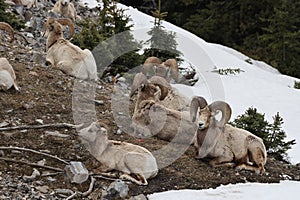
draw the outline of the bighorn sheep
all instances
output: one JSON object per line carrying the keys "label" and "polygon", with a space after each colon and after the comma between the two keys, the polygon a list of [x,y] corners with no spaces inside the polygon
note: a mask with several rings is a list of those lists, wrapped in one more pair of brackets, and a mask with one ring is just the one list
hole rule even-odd
{"label": "bighorn sheep", "polygon": [[174,59],[169,59],[164,62],[162,62],[159,58],[155,57],[150,57],[145,60],[145,61],[142,68],[142,73],[146,75],[151,70],[153,70],[155,75],[158,76],[162,77],[169,81],[170,81],[170,75],[175,80],[173,81],[178,82],[178,68],[177,61]]}
{"label": "bighorn sheep", "polygon": [[74,33],[74,28],[71,20],[67,18],[54,20],[53,18],[48,18],[46,24],[46,29],[45,36],[47,37],[46,48],[47,53],[46,58],[46,63],[50,64],[55,67],[70,75],[78,78],[83,79],[97,80],[97,68],[95,60],[90,50],[86,49],[83,50],[78,47],[67,40],[63,37],[62,25],[66,25],[69,26],[70,32],[70,39]]}
{"label": "bighorn sheep", "polygon": [[165,79],[159,76],[154,76],[147,80],[147,77],[142,73],[137,73],[134,78],[130,95],[131,97],[136,93],[134,92],[138,91],[136,103],[137,108],[141,101],[146,100],[153,100],[166,107],[174,110],[181,111],[185,111],[189,110],[189,99],[186,97],[180,94],[178,90],[170,85]]}
{"label": "bighorn sheep", "polygon": [[55,4],[52,10],[53,12],[57,14],[61,14],[64,18],[65,17],[69,18],[74,21],[76,20],[76,10],[73,3],[68,0],[58,0]]}
{"label": "bighorn sheep", "polygon": [[155,157],[146,149],[140,146],[129,143],[116,141],[112,140],[108,140],[107,130],[99,125],[98,122],[93,122],[89,127],[81,129],[79,132],[79,136],[84,144],[88,150],[97,160],[108,168],[117,170],[123,173],[120,177],[122,179],[129,180],[139,185],[146,185],[148,184],[147,180],[156,176],[158,172],[158,169]]}
{"label": "bighorn sheep", "polygon": [[[231,108],[226,102],[220,101],[216,101],[209,105],[207,104],[206,100],[202,97],[197,96],[192,99],[190,110],[190,116],[193,123],[197,120],[198,130],[195,139],[195,145],[197,152],[196,158],[200,159],[206,157],[213,158],[209,163],[212,167],[219,166],[232,166],[237,165],[237,170],[245,169],[253,171],[257,173],[264,173],[265,171],[264,166],[266,163],[267,156],[265,147],[262,139],[247,131],[227,124],[231,116]],[[219,111],[223,114],[219,121],[215,118]],[[198,108],[199,110],[199,116],[197,117]],[[252,162],[252,165],[248,162]]]}
{"label": "bighorn sheep", "polygon": [[158,76],[154,76],[148,80],[143,73],[137,73],[132,86],[131,97],[137,89],[138,93],[134,111],[132,118],[132,126],[134,129],[136,134],[147,137],[154,135],[164,140],[171,141],[177,136],[175,140],[179,143],[186,143],[191,144],[197,127],[189,119],[189,112],[187,112],[189,104],[187,99],[184,96],[180,95],[178,91],[171,87],[169,83],[163,78]]}
{"label": "bighorn sheep", "polygon": [[[7,90],[13,86],[18,92],[19,90],[18,85],[16,80],[16,76],[13,68],[10,64],[6,58],[0,58],[0,90]],[[4,22],[0,22],[0,29],[3,29],[9,32],[10,34],[10,42],[13,42],[14,40],[14,32],[12,27],[8,24]]]}

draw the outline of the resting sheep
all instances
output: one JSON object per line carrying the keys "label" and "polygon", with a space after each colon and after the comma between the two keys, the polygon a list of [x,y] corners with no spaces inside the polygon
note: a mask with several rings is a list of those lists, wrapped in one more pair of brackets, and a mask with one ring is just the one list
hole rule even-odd
{"label": "resting sheep", "polygon": [[153,100],[166,107],[174,110],[181,111],[185,111],[189,110],[189,99],[186,97],[180,94],[178,90],[170,85],[164,78],[158,76],[154,76],[147,80],[147,77],[142,73],[137,73],[134,78],[130,95],[131,97],[136,93],[134,92],[138,91],[137,98],[135,106],[136,108],[140,103],[141,101],[146,100]]}
{"label": "resting sheep", "polygon": [[[7,90],[14,86],[14,87],[18,92],[19,90],[18,85],[16,80],[16,76],[13,68],[10,64],[6,58],[0,58],[0,90]],[[0,22],[0,29],[3,29],[9,32],[10,34],[10,42],[13,42],[14,40],[14,32],[12,27],[8,24],[4,22]]]}
{"label": "resting sheep", "polygon": [[162,62],[159,58],[155,57],[150,57],[145,60],[145,61],[142,68],[142,73],[146,75],[151,70],[155,71],[154,72],[154,75],[162,77],[169,81],[170,81],[170,75],[175,80],[173,81],[178,82],[178,68],[177,61],[174,59],[169,59],[164,62]]}
{"label": "resting sheep", "polygon": [[146,149],[140,146],[129,143],[116,141],[112,140],[108,140],[107,134],[107,130],[99,125],[98,122],[93,122],[90,126],[79,131],[79,136],[89,151],[97,160],[108,168],[117,170],[123,173],[120,178],[125,180],[129,180],[139,185],[146,185],[148,184],[147,180],[156,176],[158,172],[158,169],[155,157]]}
{"label": "resting sheep", "polygon": [[[213,159],[209,163],[212,167],[221,166],[233,166],[237,165],[238,170],[244,169],[254,171],[257,173],[264,173],[265,171],[264,166],[266,163],[267,156],[265,146],[262,139],[247,131],[227,124],[231,116],[231,108],[226,102],[220,101],[216,101],[209,105],[203,97],[194,97],[191,102],[190,113],[192,121],[197,123],[198,129],[194,144],[197,152],[196,158],[200,159],[208,157]],[[215,118],[219,111],[223,114],[219,121]],[[199,116],[197,117],[198,108],[199,110]]]}
{"label": "resting sheep", "polygon": [[71,20],[75,21],[76,19],[76,10],[73,3],[68,0],[58,0],[55,4],[52,10],[54,13],[62,15],[64,17],[70,18]]}
{"label": "resting sheep", "polygon": [[149,81],[143,73],[137,73],[132,86],[131,97],[137,89],[138,91],[134,112],[132,118],[132,126],[134,129],[136,135],[147,137],[155,135],[161,139],[169,141],[173,140],[176,137],[175,141],[179,143],[186,143],[191,144],[193,140],[193,137],[196,131],[196,125],[189,120],[189,112],[187,112],[189,104],[187,99],[181,95],[173,88],[170,85],[164,78],[157,76],[153,76]]}
{"label": "resting sheep", "polygon": [[97,80],[97,68],[95,60],[90,50],[86,49],[83,50],[69,41],[63,38],[63,29],[62,24],[69,26],[70,32],[70,39],[74,33],[74,27],[71,21],[67,18],[54,20],[53,18],[48,18],[46,24],[46,32],[45,34],[47,38],[46,47],[47,54],[46,57],[46,63],[51,65],[59,69],[69,75],[82,79]]}

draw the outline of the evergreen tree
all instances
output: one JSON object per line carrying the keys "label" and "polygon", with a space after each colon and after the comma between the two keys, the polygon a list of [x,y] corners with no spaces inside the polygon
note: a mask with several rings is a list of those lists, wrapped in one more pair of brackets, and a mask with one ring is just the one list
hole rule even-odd
{"label": "evergreen tree", "polygon": [[81,32],[74,37],[73,42],[83,48],[93,49],[93,53],[98,55],[94,56],[96,60],[98,71],[105,74],[107,73],[114,75],[128,71],[130,68],[138,66],[142,61],[143,58],[137,52],[141,46],[139,42],[135,41],[130,31],[133,25],[129,25],[130,18],[124,14],[124,9],[117,8],[117,2],[110,0],[103,0],[103,7],[98,7],[98,14],[95,20],[87,19],[79,25],[83,27]]}
{"label": "evergreen tree", "polygon": [[291,146],[295,144],[295,139],[287,142],[284,142],[285,138],[286,138],[286,134],[282,129],[283,120],[280,116],[278,112],[273,118],[273,123],[271,126],[270,132],[268,140],[269,140],[269,153],[271,153],[275,154],[276,157],[277,155],[277,159],[282,159],[287,156],[287,153],[286,153],[290,148],[291,150]]}
{"label": "evergreen tree", "polygon": [[266,149],[269,154],[273,154],[277,159],[282,160],[286,159],[288,150],[292,148],[290,147],[295,144],[295,139],[287,142],[283,141],[286,139],[286,134],[282,128],[283,121],[278,112],[273,118],[273,123],[271,124],[264,119],[264,114],[258,113],[256,108],[248,108],[245,113],[239,116],[233,121],[232,125],[243,129],[247,130],[252,133],[263,139]]}
{"label": "evergreen tree", "polygon": [[152,13],[155,19],[154,22],[154,26],[148,33],[151,37],[146,43],[150,44],[150,48],[144,50],[144,56],[147,57],[154,56],[159,58],[162,60],[166,60],[170,58],[174,58],[178,60],[181,54],[181,52],[177,50],[176,33],[174,32],[164,30],[164,28],[162,25],[162,20],[167,16],[167,12],[161,12],[161,6],[160,8],[161,3],[160,0],[158,2],[158,9],[154,12]]}
{"label": "evergreen tree", "polygon": [[24,22],[13,13],[9,12],[8,11],[8,4],[4,3],[4,0],[0,0],[0,22],[6,22],[11,25],[14,29],[20,30],[20,29],[25,27]]}
{"label": "evergreen tree", "polygon": [[265,58],[269,63],[283,73],[286,74],[298,77],[300,77],[300,68],[299,70],[300,61],[298,57],[300,50],[300,39],[299,22],[300,2],[293,0],[281,0],[279,5],[275,8],[272,16],[267,18],[263,18],[260,20],[267,22],[268,26],[262,29],[266,32],[259,37],[263,42],[265,46],[265,51],[269,52],[268,57]]}

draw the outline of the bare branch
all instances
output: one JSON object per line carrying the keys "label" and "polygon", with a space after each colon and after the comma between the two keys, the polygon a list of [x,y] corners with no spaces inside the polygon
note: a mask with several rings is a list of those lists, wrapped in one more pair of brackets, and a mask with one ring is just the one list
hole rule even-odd
{"label": "bare branch", "polygon": [[23,164],[35,167],[43,168],[59,172],[64,172],[64,170],[62,170],[62,169],[49,166],[41,165],[35,163],[31,163],[24,161],[16,160],[8,158],[0,157],[0,161],[1,160],[8,162],[12,162],[16,163]]}
{"label": "bare branch", "polygon": [[0,131],[18,130],[27,129],[34,129],[51,128],[76,128],[76,125],[65,123],[56,123],[54,124],[50,124],[34,125],[25,125],[21,126],[7,127],[0,128]]}
{"label": "bare branch", "polygon": [[41,152],[31,149],[24,148],[18,147],[1,147],[0,145],[0,150],[13,150],[26,151],[31,152],[37,154],[46,156],[60,161],[63,162],[63,163],[68,165],[70,163],[62,159],[57,157],[58,156],[54,156],[46,153]]}

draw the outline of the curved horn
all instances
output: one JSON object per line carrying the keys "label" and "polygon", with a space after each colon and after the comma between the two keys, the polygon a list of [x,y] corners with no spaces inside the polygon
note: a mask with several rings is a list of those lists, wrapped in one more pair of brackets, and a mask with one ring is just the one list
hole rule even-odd
{"label": "curved horn", "polygon": [[10,35],[10,42],[11,44],[14,40],[14,30],[13,29],[8,23],[4,22],[0,22],[0,29],[2,29],[8,31]]}
{"label": "curved horn", "polygon": [[140,85],[145,84],[147,84],[147,78],[144,74],[140,72],[141,73],[137,73],[134,78],[131,90],[130,96],[131,98],[136,91],[137,91],[140,86]]}
{"label": "curved horn", "polygon": [[163,78],[159,76],[154,76],[150,78],[149,81],[151,83],[158,86],[160,88],[161,92],[160,100],[166,99],[165,98],[168,94],[169,90],[171,87],[169,83]]}
{"label": "curved horn", "polygon": [[178,82],[178,75],[179,77],[178,73],[179,69],[178,71],[178,67],[176,59],[169,59],[165,61],[164,64],[164,65],[169,67],[171,71],[172,74],[171,74],[176,83]]}
{"label": "curved horn", "polygon": [[210,110],[213,112],[217,110],[220,110],[222,113],[222,117],[220,121],[221,122],[218,122],[220,126],[223,126],[230,120],[232,112],[231,108],[228,103],[227,103],[223,101],[217,101],[213,102],[213,103],[209,105]]}
{"label": "curved horn", "polygon": [[194,96],[192,100],[190,106],[190,117],[193,123],[194,122],[195,122],[197,114],[198,108],[202,109],[206,107],[208,105],[206,100],[203,97],[199,96]]}
{"label": "curved horn", "polygon": [[63,25],[67,25],[68,26],[70,31],[70,35],[68,39],[71,39],[74,35],[74,26],[72,21],[68,18],[59,18],[61,19],[57,19],[56,21]]}

